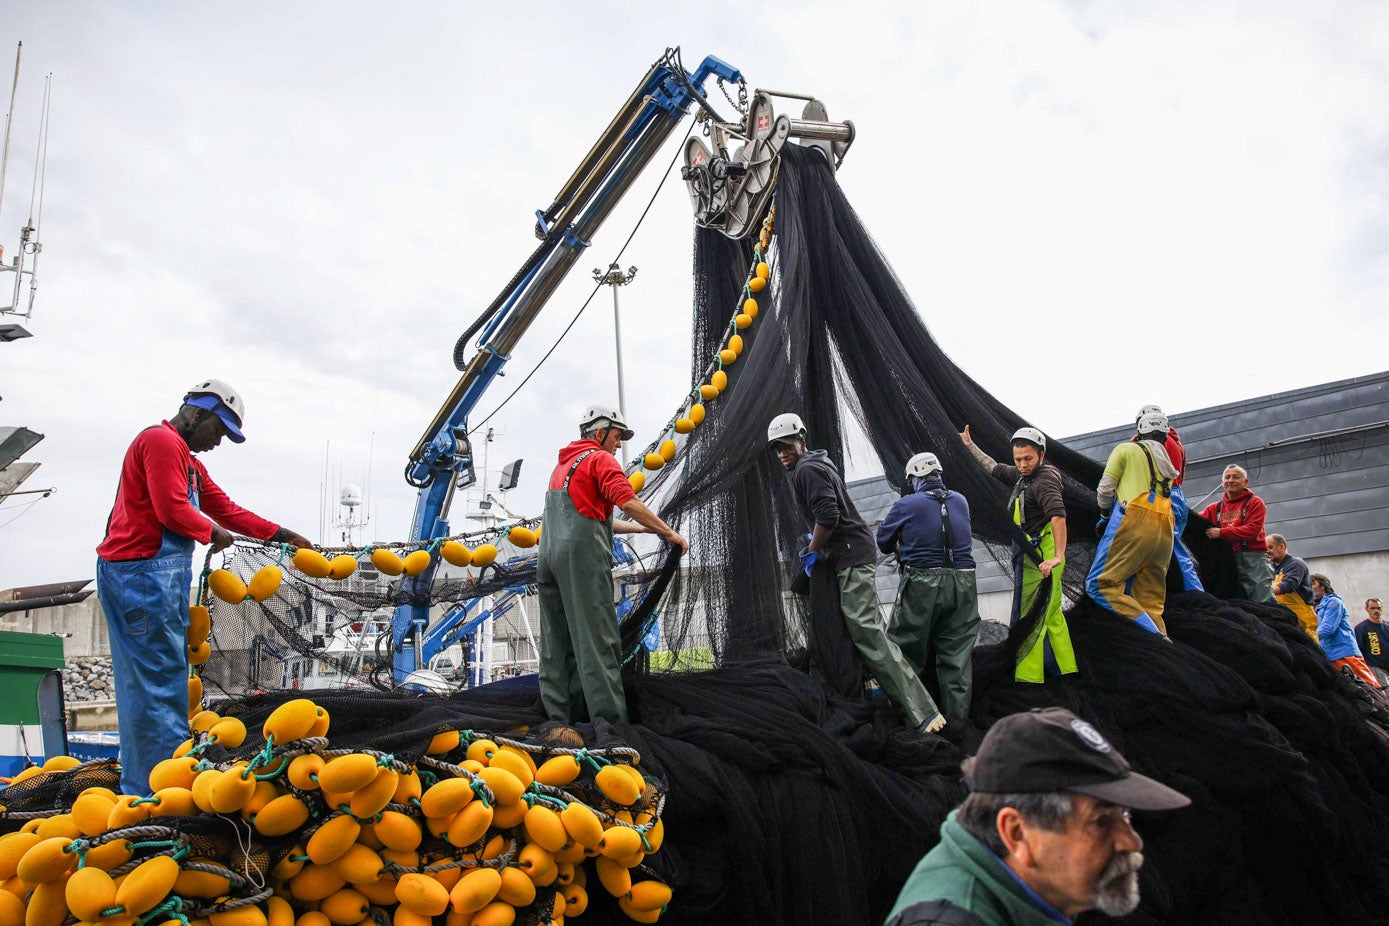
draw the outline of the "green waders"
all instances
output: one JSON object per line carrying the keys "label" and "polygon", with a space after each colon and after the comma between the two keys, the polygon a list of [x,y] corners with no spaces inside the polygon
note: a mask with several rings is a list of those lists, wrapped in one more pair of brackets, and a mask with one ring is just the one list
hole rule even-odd
{"label": "green waders", "polygon": [[[1015,582],[1013,609],[1013,623],[1030,612],[1039,593],[1048,595],[1045,608],[1036,625],[1018,649],[1015,676],[1017,681],[1043,683],[1046,676],[1045,656],[1048,642],[1059,674],[1076,673],[1078,669],[1067,625],[1062,610],[1062,575],[1065,565],[1064,560],[1053,569],[1049,577],[1044,577],[1028,552],[1015,546],[1014,560]],[[1052,527],[1049,522],[1031,544],[1042,562],[1056,555]],[[1013,523],[1021,525],[1021,499],[1014,502]]]}
{"label": "green waders", "polygon": [[883,692],[912,728],[936,717],[938,709],[907,659],[886,632],[880,613],[875,582],[875,565],[867,564],[837,570],[841,609],[850,638],[869,671],[878,682]]}
{"label": "green waders", "polygon": [[1266,552],[1248,551],[1235,552],[1236,568],[1240,588],[1247,600],[1263,603],[1275,604],[1275,597],[1272,591],[1274,576],[1273,568]]}
{"label": "green waders", "polygon": [[537,585],[540,602],[542,639],[539,666],[539,683],[543,706],[550,721],[572,723],[582,718],[586,706],[589,719],[621,723],[629,721],[621,679],[621,646],[612,585],[612,522],[585,517],[577,511],[568,492],[569,479],[587,454],[580,455],[561,488],[547,491],[537,569]]}
{"label": "green waders", "polygon": [[977,640],[980,622],[975,571],[946,568],[919,568],[904,565],[897,598],[889,625],[889,636],[921,677],[931,669],[927,659],[933,646],[935,653],[934,667],[941,697],[941,709],[948,722],[957,723],[967,718],[971,701],[973,648]]}

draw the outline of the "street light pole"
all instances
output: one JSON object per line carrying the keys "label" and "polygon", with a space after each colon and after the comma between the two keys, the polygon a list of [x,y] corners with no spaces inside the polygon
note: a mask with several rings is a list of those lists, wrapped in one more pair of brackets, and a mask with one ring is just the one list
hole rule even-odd
{"label": "street light pole", "polygon": [[[620,321],[618,287],[627,285],[633,280],[638,270],[637,266],[630,266],[624,273],[615,261],[606,272],[596,267],[593,271],[593,277],[596,283],[612,287],[614,314],[614,321],[619,410],[626,421],[625,396]],[[629,451],[625,441],[622,446],[624,467],[629,464]]]}

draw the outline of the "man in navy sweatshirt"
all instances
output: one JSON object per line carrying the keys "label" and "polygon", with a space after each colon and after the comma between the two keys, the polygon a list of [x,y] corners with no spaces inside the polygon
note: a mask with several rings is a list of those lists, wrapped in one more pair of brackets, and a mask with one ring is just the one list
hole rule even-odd
{"label": "man in navy sweatshirt", "polygon": [[875,583],[876,559],[872,534],[850,499],[844,481],[824,450],[807,450],[805,425],[797,414],[787,413],[777,416],[768,426],[768,444],[788,474],[798,510],[811,529],[806,548],[800,552],[801,566],[810,577],[816,568],[832,568],[838,589],[840,610],[848,635],[864,664],[909,725],[923,732],[937,732],[946,722],[910,664],[887,634],[880,612]]}
{"label": "man in navy sweatshirt", "polygon": [[933,646],[942,712],[948,723],[962,722],[969,714],[972,679],[972,655],[980,624],[968,501],[959,493],[944,487],[942,466],[934,453],[919,453],[908,461],[905,474],[910,492],[894,504],[878,528],[876,539],[880,552],[897,554],[902,573],[897,600],[888,627],[889,636],[924,679]]}

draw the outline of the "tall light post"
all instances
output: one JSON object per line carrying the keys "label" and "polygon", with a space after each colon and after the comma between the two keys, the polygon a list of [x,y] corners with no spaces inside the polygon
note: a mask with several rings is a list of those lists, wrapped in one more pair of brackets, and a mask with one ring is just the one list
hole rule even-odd
{"label": "tall light post", "polygon": [[[626,285],[633,280],[638,270],[637,266],[630,266],[624,273],[616,261],[605,271],[596,267],[593,271],[593,277],[596,283],[612,287],[613,299],[619,410],[626,421],[625,397],[620,324],[618,288]],[[629,451],[625,441],[622,446],[624,467],[629,463]]]}

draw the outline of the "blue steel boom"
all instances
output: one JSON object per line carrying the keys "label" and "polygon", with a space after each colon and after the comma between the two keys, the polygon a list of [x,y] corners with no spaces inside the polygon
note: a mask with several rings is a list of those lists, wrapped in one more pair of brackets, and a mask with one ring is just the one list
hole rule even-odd
{"label": "blue steel boom", "polygon": [[[454,359],[462,375],[410,454],[404,477],[418,492],[409,540],[424,544],[450,535],[448,513],[455,489],[471,484],[473,465],[467,418],[503,369],[515,347],[606,220],[694,104],[716,144],[713,153],[696,137],[685,142],[685,173],[698,223],[737,238],[755,230],[772,192],[780,148],[793,135],[822,150],[830,164],[837,164],[853,140],[853,123],[827,123],[821,103],[806,95],[759,91],[749,107],[743,77],[736,68],[709,55],[693,72],[685,72],[677,48],[669,50],[653,65],[547,208],[536,212],[539,245],[508,286],[457,343]],[[403,604],[397,609],[392,629],[396,681],[425,664],[424,646],[406,647],[407,641],[421,640],[429,619],[428,594],[438,558],[426,571],[403,582]],[[738,123],[724,122],[705,100],[704,86],[710,78],[739,85],[741,103]],[[809,100],[802,121],[772,114],[771,96]],[[465,361],[469,340],[481,328],[475,353]],[[730,157],[726,146],[733,138],[747,143]]]}

